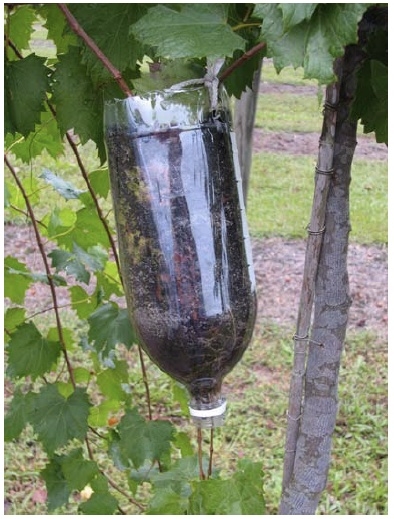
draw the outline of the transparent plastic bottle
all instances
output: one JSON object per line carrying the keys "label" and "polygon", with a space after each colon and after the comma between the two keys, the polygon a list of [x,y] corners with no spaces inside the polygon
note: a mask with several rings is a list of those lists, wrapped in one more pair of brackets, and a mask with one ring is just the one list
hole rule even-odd
{"label": "transparent plastic bottle", "polygon": [[142,96],[108,102],[105,108],[105,134],[122,272],[130,318],[144,350],[159,368],[186,386],[190,394],[190,413],[197,427],[215,427],[223,424],[226,402],[221,393],[222,380],[241,358],[252,336],[256,313],[255,281],[235,144],[226,93],[220,90],[218,107],[214,114],[210,110],[210,99],[205,86],[185,90],[154,92]]}

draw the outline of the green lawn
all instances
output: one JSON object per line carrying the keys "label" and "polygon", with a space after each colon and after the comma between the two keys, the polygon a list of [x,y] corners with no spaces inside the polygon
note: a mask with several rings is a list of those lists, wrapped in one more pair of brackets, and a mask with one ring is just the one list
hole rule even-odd
{"label": "green lawn", "polygon": [[[254,156],[248,196],[247,210],[250,232],[255,237],[283,236],[289,238],[305,238],[305,229],[309,222],[314,186],[314,170],[317,158],[310,156],[293,156],[288,154],[260,153]],[[387,243],[388,229],[387,167],[386,161],[377,161],[355,160],[352,169],[352,178],[350,196],[351,241],[363,244],[380,243]]]}

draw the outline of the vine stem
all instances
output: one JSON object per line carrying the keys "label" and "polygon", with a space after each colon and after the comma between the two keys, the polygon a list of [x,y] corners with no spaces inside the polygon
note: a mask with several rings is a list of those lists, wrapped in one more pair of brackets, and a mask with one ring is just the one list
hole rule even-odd
{"label": "vine stem", "polygon": [[141,346],[138,344],[139,359],[140,361],[141,370],[143,378],[143,384],[144,384],[147,401],[148,409],[148,414],[149,420],[152,420],[152,416],[151,403],[149,386],[146,369]]}
{"label": "vine stem", "polygon": [[210,433],[210,452],[209,461],[208,474],[208,478],[212,475],[213,465],[213,458],[214,450],[213,446],[214,434],[214,428],[211,428]]}
{"label": "vine stem", "polygon": [[199,426],[197,429],[197,433],[198,453],[199,470],[200,474],[200,480],[205,480],[206,478],[203,468],[202,457],[202,430]]}
{"label": "vine stem", "polygon": [[222,83],[228,76],[230,76],[232,72],[255,55],[262,50],[263,50],[266,45],[266,42],[261,42],[256,45],[247,51],[235,61],[226,69],[219,75],[219,79]]}
{"label": "vine stem", "polygon": [[95,42],[91,39],[71,13],[66,5],[66,4],[59,3],[57,5],[64,15],[70,27],[85,43],[93,52],[103,64],[105,67],[111,74],[117,82],[122,91],[129,97],[133,95],[127,84],[123,78],[120,71],[115,67],[100,49]]}
{"label": "vine stem", "polygon": [[62,325],[60,317],[55,286],[53,280],[51,271],[47,259],[44,246],[38,228],[34,212],[29,199],[22,184],[19,179],[15,170],[5,154],[4,156],[4,160],[14,179],[24,199],[26,206],[34,231],[38,247],[43,261],[52,298],[59,338],[65,360],[72,385],[75,390],[76,384],[73,369],[69,359],[65,342]]}

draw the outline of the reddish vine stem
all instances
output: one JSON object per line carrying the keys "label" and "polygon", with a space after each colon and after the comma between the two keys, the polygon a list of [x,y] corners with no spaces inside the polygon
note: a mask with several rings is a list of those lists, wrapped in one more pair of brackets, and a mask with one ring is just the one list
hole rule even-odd
{"label": "reddish vine stem", "polygon": [[213,467],[213,458],[214,450],[213,446],[214,432],[214,428],[212,428],[210,432],[210,454],[209,459],[208,474],[207,472],[208,478],[212,475]]}
{"label": "reddish vine stem", "polygon": [[146,395],[148,408],[148,412],[149,420],[152,420],[152,416],[151,403],[149,386],[146,369],[141,346],[138,343],[138,349],[141,368]]}
{"label": "reddish vine stem", "polygon": [[34,231],[38,247],[43,261],[52,298],[59,338],[65,360],[72,385],[75,390],[76,384],[72,366],[69,360],[61,323],[55,287],[45,251],[38,228],[34,212],[23,186],[19,179],[15,170],[5,154],[4,157],[5,162],[13,177],[24,199],[26,206]]}
{"label": "reddish vine stem", "polygon": [[200,474],[200,480],[205,480],[206,478],[203,468],[202,451],[202,430],[199,426],[197,429],[197,433],[198,453],[199,470]]}
{"label": "reddish vine stem", "polygon": [[228,76],[230,76],[232,72],[259,52],[266,46],[266,42],[261,42],[247,51],[239,58],[231,64],[228,68],[224,70],[222,74],[220,74],[219,79],[222,83]]}
{"label": "reddish vine stem", "polygon": [[114,66],[100,49],[95,42],[91,39],[71,13],[66,5],[60,3],[56,5],[63,13],[70,27],[85,43],[93,52],[103,64],[105,67],[111,74],[117,82],[122,91],[129,97],[133,95],[127,84],[123,78],[120,71]]}

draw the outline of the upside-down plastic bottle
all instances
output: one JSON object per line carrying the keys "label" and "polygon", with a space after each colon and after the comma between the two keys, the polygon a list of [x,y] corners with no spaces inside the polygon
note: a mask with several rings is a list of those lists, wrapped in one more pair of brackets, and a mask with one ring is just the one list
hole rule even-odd
{"label": "upside-down plastic bottle", "polygon": [[221,392],[222,381],[241,358],[251,339],[256,313],[256,298],[254,274],[235,142],[226,93],[221,88],[217,110],[211,111],[208,91],[204,86],[185,89],[164,91],[107,102],[105,109],[105,132],[122,275],[130,317],[143,349],[160,369],[186,386],[190,394],[190,414],[197,427],[215,427],[223,424],[227,402]]}

